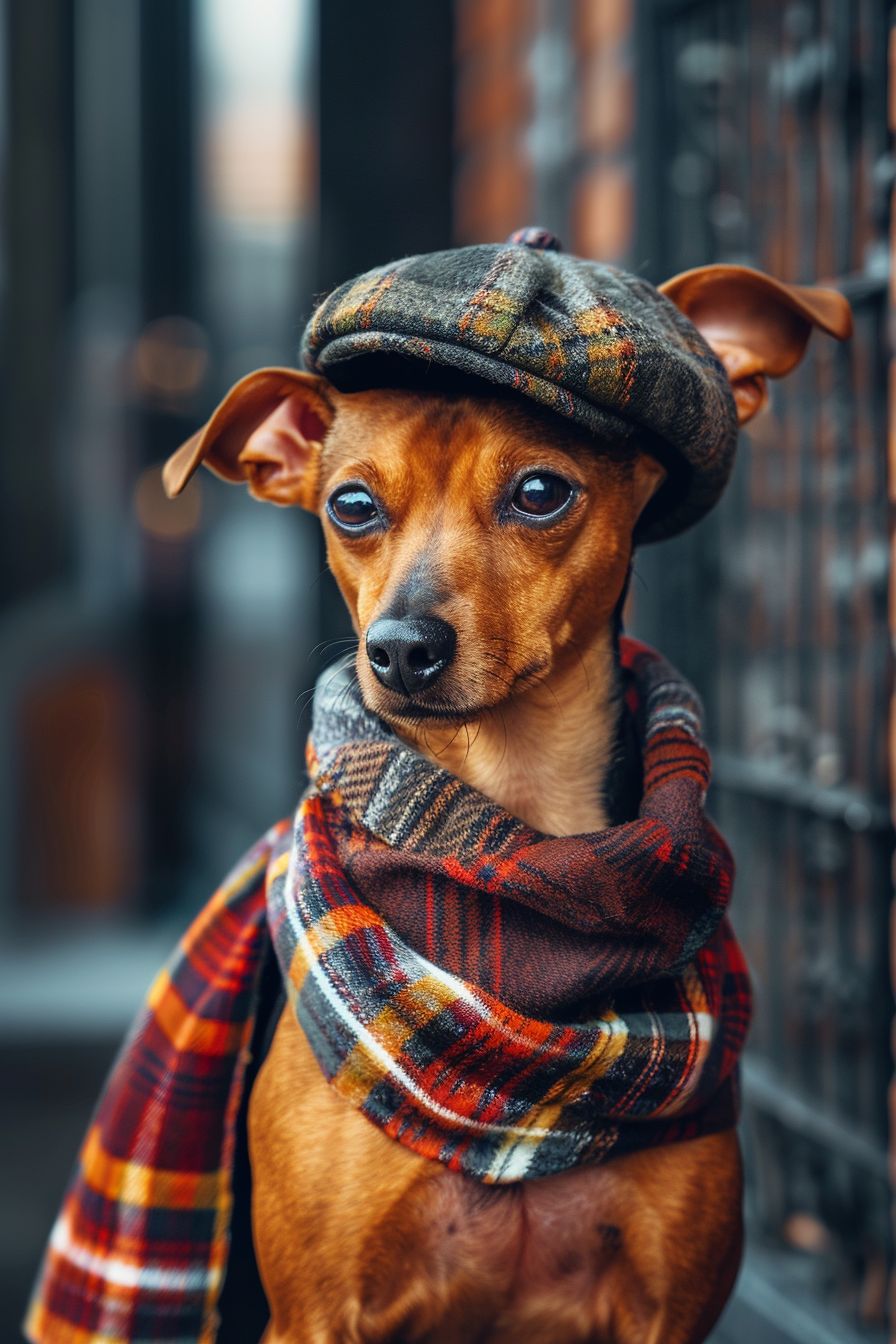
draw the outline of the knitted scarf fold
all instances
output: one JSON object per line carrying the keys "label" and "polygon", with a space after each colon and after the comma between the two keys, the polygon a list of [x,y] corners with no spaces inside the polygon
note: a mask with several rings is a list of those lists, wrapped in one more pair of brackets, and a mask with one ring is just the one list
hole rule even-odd
{"label": "knitted scarf fold", "polygon": [[644,788],[638,819],[594,834],[557,838],[539,834],[409,748],[364,708],[350,680],[328,677],[318,687],[308,756],[312,783],[292,822],[279,822],[251,849],[201,913],[156,981],[106,1085],[51,1239],[25,1329],[38,1344],[116,1344],[120,1341],[215,1340],[218,1301],[227,1261],[236,1129],[257,1009],[260,965],[273,944],[288,997],[325,1076],[344,1098],[405,1147],[483,1182],[509,1182],[540,1176],[633,1149],[705,1134],[734,1124],[737,1108],[736,1066],[747,1028],[750,1002],[746,967],[725,915],[733,883],[730,853],[703,811],[709,768],[696,695],[659,655],[630,639],[621,642],[627,712],[633,715],[643,756]]}

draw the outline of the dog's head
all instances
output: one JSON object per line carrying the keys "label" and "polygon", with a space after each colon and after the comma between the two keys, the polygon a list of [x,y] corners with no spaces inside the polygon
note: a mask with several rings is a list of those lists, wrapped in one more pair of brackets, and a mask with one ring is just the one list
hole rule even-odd
{"label": "dog's head", "polygon": [[[491,389],[433,392],[396,388],[340,392],[323,378],[289,369],[264,369],[237,383],[205,425],[165,465],[168,493],[178,494],[201,461],[230,482],[243,482],[256,499],[317,511],[325,531],[328,557],[359,636],[357,672],[367,706],[388,720],[468,721],[539,683],[583,655],[598,631],[605,631],[624,593],[638,519],[667,476],[665,466],[635,440],[603,441],[515,394]],[[663,291],[698,328],[727,371],[740,424],[748,420],[764,405],[767,376],[781,376],[800,362],[813,324],[843,338],[849,331],[849,310],[842,297],[829,291],[787,290],[755,272],[733,267],[707,267],[669,281]]]}

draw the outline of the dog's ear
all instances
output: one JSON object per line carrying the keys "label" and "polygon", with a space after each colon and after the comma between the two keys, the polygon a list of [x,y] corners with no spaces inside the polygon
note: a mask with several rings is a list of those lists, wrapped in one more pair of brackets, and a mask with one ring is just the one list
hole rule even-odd
{"label": "dog's ear", "polygon": [[636,519],[640,516],[650,500],[657,492],[667,477],[666,468],[655,458],[647,453],[639,452],[635,460],[632,479],[633,499]]}
{"label": "dog's ear", "polygon": [[760,272],[736,265],[712,265],[683,272],[658,287],[695,325],[721,361],[731,382],[740,423],[748,422],[766,402],[766,377],[780,377],[790,372],[802,359],[813,326],[843,341],[853,332],[850,305],[840,293],[832,289],[785,285]]}
{"label": "dog's ear", "polygon": [[321,447],[333,416],[330,388],[321,378],[288,368],[264,368],[246,376],[233,387],[204,426],[169,458],[163,470],[163,481],[168,497],[178,496],[201,463],[229,482],[245,483],[253,497],[281,505],[297,505],[314,511],[316,507]]}

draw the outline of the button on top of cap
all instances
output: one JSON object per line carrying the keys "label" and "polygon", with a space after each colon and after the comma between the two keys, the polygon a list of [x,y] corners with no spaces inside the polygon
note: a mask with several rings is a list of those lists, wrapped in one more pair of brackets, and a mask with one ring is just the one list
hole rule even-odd
{"label": "button on top of cap", "polygon": [[562,246],[559,239],[549,231],[538,227],[530,226],[519,229],[513,232],[508,239],[508,243],[521,245],[540,250],[562,252]]}

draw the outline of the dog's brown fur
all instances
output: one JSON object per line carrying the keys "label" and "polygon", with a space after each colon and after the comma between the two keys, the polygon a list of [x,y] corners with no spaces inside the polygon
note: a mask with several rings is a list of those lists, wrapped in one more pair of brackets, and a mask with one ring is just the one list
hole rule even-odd
{"label": "dog's brown fur", "polygon": [[509,1187],[484,1186],[416,1155],[392,1141],[328,1087],[296,1021],[286,1012],[252,1095],[250,1122],[256,1252],[273,1319],[264,1344],[390,1344],[394,1342],[536,1344],[611,1341],[615,1344],[681,1344],[704,1338],[730,1291],[741,1258],[740,1157],[733,1131]]}
{"label": "dog's brown fur", "polygon": [[[340,394],[318,378],[276,369],[244,379],[205,427],[168,465],[168,487],[177,490],[202,458],[228,479],[244,479],[256,497],[319,510],[326,531],[329,560],[361,638],[356,668],[365,702],[409,742],[543,833],[563,835],[598,829],[607,823],[603,791],[618,721],[614,615],[625,589],[636,521],[665,476],[647,454],[602,445],[527,403],[497,395],[426,394],[395,389]],[[524,1344],[700,1344],[731,1291],[741,1254],[741,1171],[737,1139],[732,1131],[509,1187],[487,1187],[424,1159],[390,1140],[328,1087],[293,1016],[286,1012],[251,1096],[249,1118],[255,1245],[272,1316],[265,1344],[508,1341]],[[824,290],[783,293],[763,277],[733,268],[708,268],[670,282],[669,293],[704,330],[729,372],[741,421],[750,418],[765,400],[765,375],[786,372],[801,356],[812,323],[847,335],[848,307]],[[375,619],[395,610],[442,618],[457,631],[457,657],[432,686],[409,698],[381,684],[367,662],[363,637]],[[579,491],[573,507],[551,527],[534,528],[501,512],[509,487],[526,471],[559,474]],[[381,504],[389,525],[360,537],[340,532],[323,507],[334,489],[360,481]]]}
{"label": "dog's brown fur", "polygon": [[[398,603],[447,620],[456,630],[459,655],[434,686],[410,704],[378,682],[365,656],[358,659],[357,670],[365,702],[413,744],[539,830],[556,834],[595,830],[606,824],[600,796],[617,725],[612,617],[626,580],[634,522],[664,472],[653,459],[632,453],[596,454],[586,437],[508,399],[420,395],[378,390],[341,399],[328,437],[320,494],[325,499],[343,480],[364,480],[389,510],[390,529],[358,540],[346,539],[327,521],[328,559],[360,633]],[[508,483],[530,468],[557,473],[582,492],[565,518],[548,530],[503,525],[494,518]],[[450,715],[447,719],[417,717],[435,712]]]}

